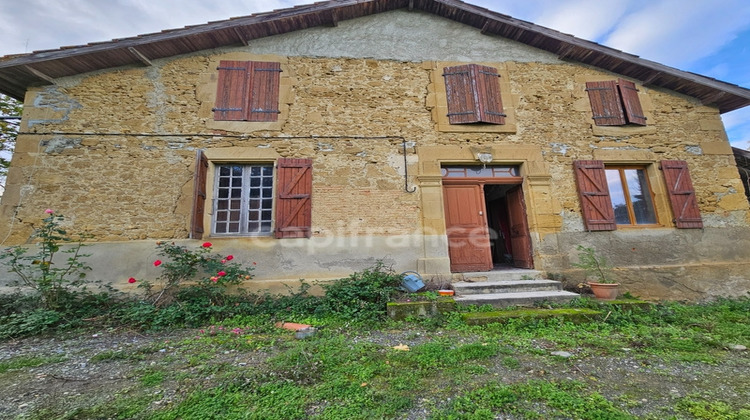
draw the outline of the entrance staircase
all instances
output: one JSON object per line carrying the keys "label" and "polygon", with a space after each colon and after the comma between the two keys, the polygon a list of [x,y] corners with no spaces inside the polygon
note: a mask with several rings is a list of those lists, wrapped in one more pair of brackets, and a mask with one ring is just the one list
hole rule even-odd
{"label": "entrance staircase", "polygon": [[460,273],[454,274],[452,285],[455,292],[454,302],[464,305],[484,305],[488,304],[496,308],[502,308],[510,306],[533,306],[544,302],[565,303],[577,298],[578,294],[562,290],[562,284],[558,281],[543,279],[542,271],[512,268],[488,271],[489,272]]}

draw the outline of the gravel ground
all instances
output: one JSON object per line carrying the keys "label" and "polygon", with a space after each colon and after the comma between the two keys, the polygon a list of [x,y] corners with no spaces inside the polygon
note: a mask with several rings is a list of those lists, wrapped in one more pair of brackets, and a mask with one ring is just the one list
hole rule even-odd
{"label": "gravel ground", "polygon": [[[138,385],[136,371],[164,362],[165,357],[180,357],[169,344],[196,335],[196,330],[182,330],[161,334],[145,334],[117,331],[0,341],[0,363],[23,357],[49,357],[47,364],[36,367],[14,368],[0,374],[0,419],[24,418],[44,407],[63,405],[73,407],[105,401],[116,393],[120,394]],[[739,407],[750,406],[750,355],[747,351],[727,349],[726,358],[715,364],[667,361],[660,358],[626,349],[616,356],[597,356],[580,349],[571,349],[561,356],[552,355],[552,349],[547,349],[542,341],[536,344],[538,351],[511,354],[519,363],[511,368],[499,364],[490,368],[489,374],[506,383],[524,382],[531,379],[562,380],[579,380],[611,400],[626,406],[630,413],[639,417],[662,418],[676,414],[671,410],[679,399],[688,396],[703,396]],[[410,331],[380,331],[350,334],[353,341],[366,341],[385,346],[404,344],[413,346],[449,333]],[[251,352],[226,351],[211,362],[223,361],[247,370],[261,364],[273,349]],[[153,402],[154,408],[173,401],[181,390],[157,386],[153,391],[162,397]],[[92,360],[94,356],[108,353],[141,354],[141,359],[112,359],[105,362]],[[426,417],[427,409],[418,402],[406,417],[417,419]],[[191,385],[205,381],[206,385],[211,385],[211,377],[197,377]],[[196,373],[185,367],[186,373]]]}

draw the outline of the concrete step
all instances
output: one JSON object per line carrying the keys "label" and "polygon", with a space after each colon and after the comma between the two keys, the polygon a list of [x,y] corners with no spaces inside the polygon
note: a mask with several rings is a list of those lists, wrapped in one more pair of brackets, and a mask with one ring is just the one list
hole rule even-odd
{"label": "concrete step", "polygon": [[483,294],[502,293],[532,291],[558,291],[563,289],[561,283],[553,280],[512,280],[508,281],[496,281],[474,282],[455,282],[451,284],[457,295]]}
{"label": "concrete step", "polygon": [[453,274],[453,282],[476,282],[499,281],[527,280],[544,279],[544,273],[538,270],[535,270],[512,268],[497,270],[482,272],[477,272],[457,273]]}
{"label": "concrete step", "polygon": [[532,306],[537,303],[545,302],[564,303],[568,302],[580,296],[575,293],[564,291],[532,291],[530,292],[493,293],[487,294],[473,294],[460,296],[456,296],[454,299],[457,304],[466,305],[476,305],[480,306],[488,304],[496,308],[501,308],[511,306]]}

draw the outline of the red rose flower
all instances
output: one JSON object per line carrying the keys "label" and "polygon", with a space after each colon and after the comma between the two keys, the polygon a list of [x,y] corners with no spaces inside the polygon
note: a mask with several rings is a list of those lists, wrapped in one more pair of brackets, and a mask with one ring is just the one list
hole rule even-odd
{"label": "red rose flower", "polygon": [[154,261],[153,265],[156,267],[157,267],[162,264],[162,261],[161,260],[158,260]]}
{"label": "red rose flower", "polygon": [[226,275],[226,272],[224,271],[219,271],[217,274],[217,276],[222,277]]}
{"label": "red rose flower", "polygon": [[137,280],[135,278],[131,277],[128,279],[128,283],[132,283],[131,284],[136,282]]}
{"label": "red rose flower", "polygon": [[212,246],[212,242],[206,242],[201,245],[205,248],[207,248]]}
{"label": "red rose flower", "polygon": [[225,259],[228,261],[230,261],[234,258],[233,255],[228,255]]}

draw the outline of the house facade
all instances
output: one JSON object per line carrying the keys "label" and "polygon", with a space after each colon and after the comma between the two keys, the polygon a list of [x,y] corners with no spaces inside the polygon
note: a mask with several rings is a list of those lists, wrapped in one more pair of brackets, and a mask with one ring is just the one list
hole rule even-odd
{"label": "house facade", "polygon": [[195,247],[210,239],[216,250],[248,263],[256,262],[256,276],[245,287],[277,291],[296,281],[338,278],[382,260],[397,271],[416,270],[428,278],[512,267],[533,268],[569,282],[583,281],[586,275],[575,267],[578,245],[593,247],[615,267],[614,275],[631,294],[658,299],[695,299],[742,295],[750,290],[750,209],[719,114],[750,104],[750,90],[680,71],[463,3],[443,0],[418,2],[334,1],[179,30],[69,49],[6,58],[0,62],[0,81],[5,93],[24,98],[23,120],[0,209],[3,246],[26,243],[47,207],[65,215],[69,230],[94,235],[87,249],[93,277],[127,288],[127,278],[155,279],[155,240],[169,240]]}

